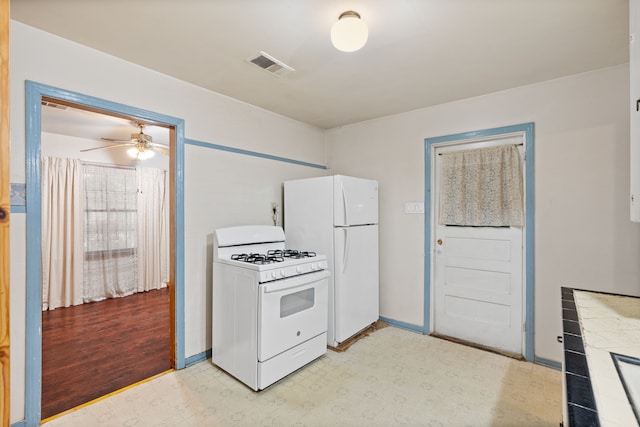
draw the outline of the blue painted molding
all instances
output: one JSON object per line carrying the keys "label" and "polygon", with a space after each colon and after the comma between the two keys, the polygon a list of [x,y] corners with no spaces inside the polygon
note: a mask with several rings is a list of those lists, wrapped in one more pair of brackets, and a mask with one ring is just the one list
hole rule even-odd
{"label": "blue painted molding", "polygon": [[534,361],[534,338],[535,264],[534,186],[534,122],[527,123],[431,138],[425,138],[425,205],[424,226],[425,230],[424,251],[424,334],[430,333],[431,286],[430,282],[431,272],[431,149],[434,144],[493,137],[501,137],[510,134],[524,134],[525,144],[525,178],[526,182],[525,195],[526,264],[525,279],[525,321],[526,325],[525,336],[525,360]]}
{"label": "blue painted molding", "polygon": [[195,140],[187,139],[186,138],[185,143],[191,145],[223,151],[239,154],[279,161],[319,169],[327,169],[327,166],[323,165],[306,162],[268,154],[247,150],[232,147],[210,143]]}
{"label": "blue painted molding", "polygon": [[189,357],[185,360],[186,366],[187,367],[188,367],[211,358],[212,356],[212,350],[210,347],[210,349]]}
{"label": "blue painted molding", "polygon": [[557,370],[561,371],[562,369],[562,363],[556,361],[538,357],[534,357],[534,363],[551,368]]}
{"label": "blue painted molding", "polygon": [[26,264],[25,379],[25,427],[34,427],[40,424],[41,407],[42,347],[41,324],[42,293],[41,214],[41,102],[43,97],[68,102],[102,111],[139,118],[143,120],[166,124],[175,128],[174,170],[175,202],[174,222],[175,226],[174,242],[175,246],[175,362],[177,370],[185,367],[184,278],[184,120],[177,118],[37,83],[27,80],[25,85],[26,95],[26,221],[27,227],[26,246]]}
{"label": "blue painted molding", "polygon": [[10,427],[26,427],[26,422],[24,421],[19,421],[10,425],[12,426]]}
{"label": "blue painted molding", "polygon": [[15,214],[22,213],[26,213],[26,206],[22,205],[11,205],[10,208],[10,213]]}
{"label": "blue painted molding", "polygon": [[406,330],[423,334],[423,327],[416,325],[396,320],[384,317],[379,317],[380,320],[385,322],[391,326]]}

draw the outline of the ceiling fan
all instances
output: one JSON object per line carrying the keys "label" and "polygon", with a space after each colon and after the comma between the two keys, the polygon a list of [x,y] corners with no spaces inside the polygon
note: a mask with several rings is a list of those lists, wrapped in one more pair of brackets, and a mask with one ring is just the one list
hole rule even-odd
{"label": "ceiling fan", "polygon": [[163,144],[153,143],[153,139],[151,135],[144,134],[143,129],[145,124],[139,122],[135,124],[140,128],[140,132],[131,134],[131,140],[119,140],[108,138],[101,138],[102,140],[112,142],[118,143],[118,144],[79,150],[85,152],[94,150],[112,148],[124,146],[132,146],[126,151],[130,156],[137,159],[142,160],[148,159],[154,156],[156,152],[169,156],[169,147]]}

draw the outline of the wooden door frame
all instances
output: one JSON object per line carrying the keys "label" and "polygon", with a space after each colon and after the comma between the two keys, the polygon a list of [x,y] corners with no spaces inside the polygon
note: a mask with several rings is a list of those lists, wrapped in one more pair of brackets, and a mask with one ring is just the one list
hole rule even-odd
{"label": "wooden door frame", "polygon": [[425,215],[424,228],[425,232],[424,247],[424,308],[423,333],[429,334],[433,331],[431,305],[432,307],[432,290],[431,286],[432,276],[431,266],[434,249],[432,244],[431,191],[433,157],[436,146],[457,141],[464,142],[470,142],[474,140],[522,134],[524,138],[525,150],[525,233],[524,238],[526,246],[523,260],[525,264],[524,287],[525,309],[525,332],[524,355],[526,360],[533,361],[535,357],[534,346],[534,250],[535,246],[534,237],[534,122],[522,124],[430,138],[425,138]]}
{"label": "wooden door frame", "polygon": [[42,287],[41,220],[41,103],[43,98],[62,104],[77,106],[89,110],[122,117],[131,117],[146,121],[167,125],[170,129],[171,146],[170,151],[170,243],[171,261],[170,265],[171,311],[171,363],[175,369],[185,368],[184,319],[184,120],[152,112],[33,82],[26,81],[26,217],[27,232],[26,282],[25,381],[25,423],[27,427],[39,425],[41,420],[42,337],[41,332]]}
{"label": "wooden door frame", "polygon": [[0,416],[0,426],[8,427],[10,423],[10,162],[10,98],[9,91],[10,87],[9,72],[9,34],[10,0],[0,0],[0,172],[0,251],[1,255],[0,264]]}

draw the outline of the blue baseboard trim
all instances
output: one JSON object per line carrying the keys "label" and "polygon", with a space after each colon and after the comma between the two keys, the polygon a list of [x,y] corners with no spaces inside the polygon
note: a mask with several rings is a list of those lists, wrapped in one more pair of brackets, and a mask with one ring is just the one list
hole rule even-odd
{"label": "blue baseboard trim", "polygon": [[16,423],[12,424],[11,423],[11,427],[26,427],[26,423],[23,419],[23,421],[17,421]]}
{"label": "blue baseboard trim", "polygon": [[562,366],[561,362],[559,362],[547,359],[536,357],[534,359],[534,363],[551,368],[557,370],[561,371],[562,370]]}
{"label": "blue baseboard trim", "polygon": [[422,326],[420,326],[388,318],[384,317],[378,318],[383,321],[392,326],[407,330],[413,332],[423,334],[423,330]]}
{"label": "blue baseboard trim", "polygon": [[11,205],[10,208],[10,213],[26,213],[26,206],[22,205]]}
{"label": "blue baseboard trim", "polygon": [[185,359],[185,366],[188,367],[208,359],[211,358],[212,354],[212,349],[209,349],[205,351],[195,355],[189,357]]}

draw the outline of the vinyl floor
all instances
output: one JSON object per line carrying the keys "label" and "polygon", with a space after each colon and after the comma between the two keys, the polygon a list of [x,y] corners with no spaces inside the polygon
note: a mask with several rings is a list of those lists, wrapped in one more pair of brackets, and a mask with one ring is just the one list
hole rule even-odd
{"label": "vinyl floor", "polygon": [[90,426],[147,426],[164,427],[187,426],[486,426],[558,426],[562,416],[562,395],[561,372],[542,366],[436,338],[422,335],[388,326],[353,344],[346,352],[330,352],[263,391],[254,392],[206,360],[182,370],[171,372],[48,422],[45,427]]}

